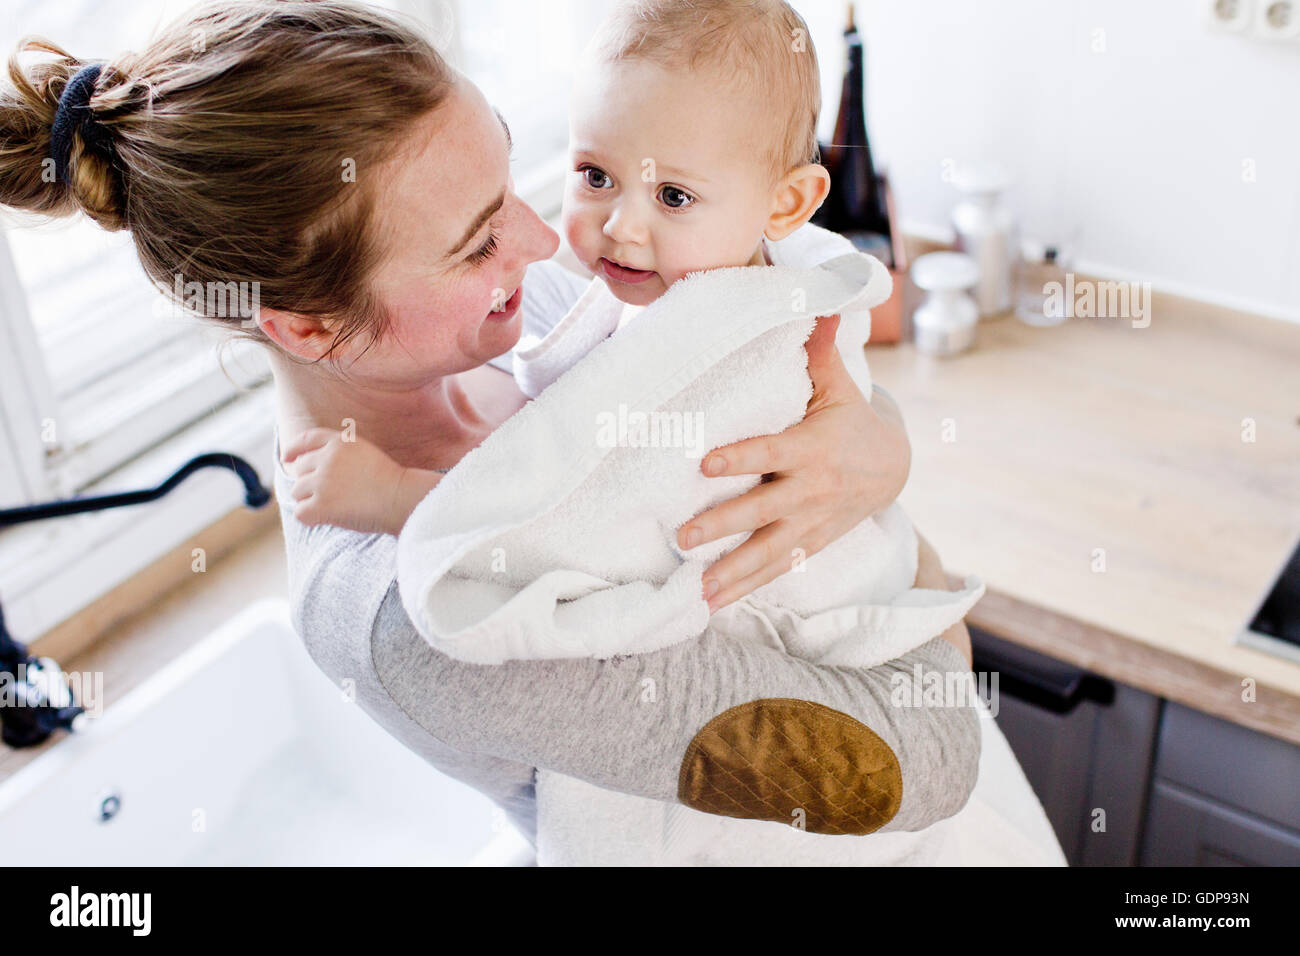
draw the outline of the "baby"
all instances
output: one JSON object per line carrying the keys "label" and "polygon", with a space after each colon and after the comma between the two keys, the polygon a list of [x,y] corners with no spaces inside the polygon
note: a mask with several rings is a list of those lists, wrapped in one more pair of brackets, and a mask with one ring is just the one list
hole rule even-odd
{"label": "baby", "polygon": [[[573,310],[540,341],[523,342],[514,354],[514,377],[533,401],[442,479],[426,476],[413,493],[376,494],[374,476],[403,472],[394,464],[372,472],[369,484],[347,489],[350,527],[399,527],[399,582],[404,604],[430,644],[462,659],[495,664],[511,658],[632,654],[700,634],[707,625],[742,640],[772,641],[789,653],[825,662],[862,666],[895,658],[955,623],[983,593],[973,581],[961,592],[916,591],[917,536],[896,504],[711,619],[700,591],[702,570],[740,537],[681,552],[674,531],[701,508],[752,487],[755,477],[705,479],[698,460],[711,446],[765,432],[761,412],[784,416],[772,431],[799,420],[810,392],[803,346],[814,310],[797,325],[790,316],[789,282],[826,302],[855,283],[883,298],[889,276],[878,262],[855,253],[844,239],[806,224],[828,193],[829,175],[816,161],[820,101],[817,61],[803,20],[782,0],[629,0],[603,23],[582,60],[571,110],[571,161],[562,228],[574,254],[596,276]],[[751,849],[743,861],[724,859],[739,843],[704,835],[721,820],[729,827],[763,826],[616,794],[544,772],[538,779],[539,832],[548,832],[550,862],[599,862],[603,852],[622,862],[757,862]],[[659,406],[705,409],[724,439],[691,452],[594,447],[589,422],[622,384],[657,383],[643,365],[667,362]],[[845,310],[837,339],[850,373],[869,398],[866,312]],[[793,846],[773,828],[762,830],[764,850],[787,863],[834,837],[797,833]],[[511,479],[494,457],[501,442],[529,464],[527,482]],[[708,313],[688,312],[685,324],[667,305],[694,306],[707,290],[735,288],[734,300],[708,301]],[[751,309],[749,322],[727,326],[730,309]],[[699,378],[682,378],[681,368],[697,369]]]}
{"label": "baby", "polygon": [[[614,321],[617,329],[684,276],[721,267],[782,264],[811,265],[853,250],[842,237],[806,224],[829,192],[829,174],[817,161],[816,127],[821,101],[817,57],[802,18],[781,0],[633,0],[621,4],[600,28],[586,50],[575,80],[571,112],[571,161],[563,207],[563,230],[572,253],[597,279],[584,301],[603,291],[626,305]],[[347,437],[365,454],[365,468],[318,468],[317,521],[368,532],[398,533],[415,507],[441,479],[440,473],[403,468],[360,437]],[[523,392],[533,399],[576,359],[573,315],[542,342],[522,340],[513,359],[515,376]],[[870,379],[862,349],[868,334],[866,312],[842,320],[836,339],[849,372],[870,399]],[[584,351],[615,329],[588,329]],[[376,481],[393,486],[390,494],[374,494]],[[298,455],[314,449],[299,442]]]}
{"label": "baby", "polygon": [[[589,46],[576,77],[571,107],[570,168],[563,210],[563,230],[572,253],[625,305],[618,327],[688,274],[724,267],[786,263],[806,266],[852,250],[847,240],[809,228],[778,253],[771,244],[794,236],[816,211],[829,191],[830,176],[818,160],[816,128],[820,105],[820,81],[816,55],[801,17],[781,0],[716,0],[693,4],[678,0],[644,0],[623,4],[606,20]],[[864,322],[843,324],[840,342],[855,378],[871,395],[862,349],[868,332]],[[524,345],[514,370],[526,394],[535,395],[558,373]]]}

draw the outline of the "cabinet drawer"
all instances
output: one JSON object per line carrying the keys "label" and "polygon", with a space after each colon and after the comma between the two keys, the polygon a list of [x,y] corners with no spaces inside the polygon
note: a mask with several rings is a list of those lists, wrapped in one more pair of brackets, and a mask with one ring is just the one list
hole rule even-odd
{"label": "cabinet drawer", "polygon": [[1300,831],[1300,747],[1169,701],[1164,709],[1155,772],[1157,778],[1279,824],[1292,831]]}
{"label": "cabinet drawer", "polygon": [[1147,866],[1300,866],[1300,835],[1254,816],[1159,781],[1152,790],[1141,864]]}

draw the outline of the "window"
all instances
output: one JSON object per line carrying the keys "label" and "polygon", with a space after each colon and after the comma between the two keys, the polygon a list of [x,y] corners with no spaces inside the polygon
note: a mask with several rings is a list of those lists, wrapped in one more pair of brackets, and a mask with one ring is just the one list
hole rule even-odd
{"label": "window", "polygon": [[25,481],[30,497],[76,493],[158,442],[218,408],[268,377],[264,356],[246,343],[232,343],[231,350],[238,360],[227,362],[225,370],[212,359],[221,334],[174,310],[143,276],[127,233],[109,234],[83,219],[12,230],[8,240],[18,287],[26,294],[12,302],[17,329],[11,334],[31,337],[25,351],[40,357],[24,369],[33,392],[29,413],[38,423],[43,462]]}
{"label": "window", "polygon": [[612,5],[612,0],[548,0],[544,3],[459,1],[457,10],[460,20],[452,55],[462,71],[473,80],[507,120],[515,143],[516,189],[544,217],[559,209],[568,136],[567,105],[574,66],[592,31]]}
{"label": "window", "polygon": [[[0,210],[0,507],[158,482],[193,453],[217,448],[248,454],[259,467],[269,464],[269,372],[260,349],[176,312],[144,276],[127,233],[108,234],[85,218],[48,223]],[[563,182],[568,85],[577,53],[611,0],[551,0],[544,4],[507,0],[383,0],[377,4],[420,21],[452,62],[479,86],[512,126],[516,189],[545,216],[557,211]],[[170,522],[112,512],[0,532],[0,590],[16,627],[38,634],[238,504],[239,496],[230,482],[196,476],[171,497],[189,494]],[[153,33],[191,5],[192,0],[18,0],[9,4],[0,39],[6,56],[22,36],[35,33],[88,60],[144,47]],[[98,569],[60,590],[59,575],[74,559]]]}

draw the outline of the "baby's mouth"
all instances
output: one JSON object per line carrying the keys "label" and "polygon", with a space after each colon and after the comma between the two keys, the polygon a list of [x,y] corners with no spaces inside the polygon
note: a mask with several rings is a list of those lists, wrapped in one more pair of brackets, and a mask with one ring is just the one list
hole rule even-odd
{"label": "baby's mouth", "polygon": [[615,281],[631,284],[638,284],[646,281],[656,274],[653,270],[633,269],[615,262],[607,258],[602,257],[598,263],[603,273],[609,278]]}

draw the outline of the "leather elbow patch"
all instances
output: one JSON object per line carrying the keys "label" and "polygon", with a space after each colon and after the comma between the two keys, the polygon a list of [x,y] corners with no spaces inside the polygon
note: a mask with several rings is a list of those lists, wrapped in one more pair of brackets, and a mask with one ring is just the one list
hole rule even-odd
{"label": "leather elbow patch", "polygon": [[760,699],[730,709],[712,719],[692,740],[683,760],[679,777],[678,800],[693,809],[729,817],[776,821],[820,834],[859,835],[873,833],[896,815],[902,800],[902,775],[896,754],[875,732],[851,716],[816,703],[793,699]]}

